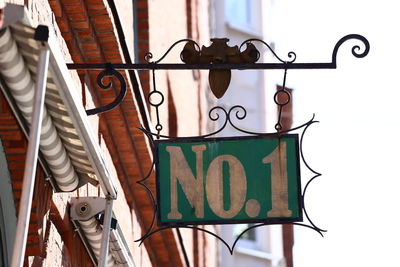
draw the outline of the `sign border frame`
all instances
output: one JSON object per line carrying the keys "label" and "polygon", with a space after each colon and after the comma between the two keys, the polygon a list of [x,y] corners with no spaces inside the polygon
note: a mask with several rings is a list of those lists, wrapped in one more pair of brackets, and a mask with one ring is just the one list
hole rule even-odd
{"label": "sign border frame", "polygon": [[[186,137],[171,139],[154,140],[154,159],[156,186],[156,197],[157,211],[156,217],[158,226],[166,226],[175,227],[193,225],[212,225],[235,224],[261,223],[272,224],[285,224],[289,223],[302,222],[304,221],[303,212],[304,211],[303,198],[301,184],[301,175],[300,166],[302,159],[300,155],[300,147],[299,134],[295,133],[290,134],[273,134],[264,136],[258,135],[223,137],[212,137],[208,138],[190,137]],[[159,161],[158,144],[163,143],[173,143],[206,142],[232,140],[272,139],[279,138],[286,138],[284,137],[294,138],[296,146],[295,152],[298,159],[299,159],[296,170],[297,190],[299,216],[293,218],[283,217],[279,217],[268,219],[228,220],[212,220],[196,221],[174,222],[166,222],[161,220],[160,186],[159,165]]]}

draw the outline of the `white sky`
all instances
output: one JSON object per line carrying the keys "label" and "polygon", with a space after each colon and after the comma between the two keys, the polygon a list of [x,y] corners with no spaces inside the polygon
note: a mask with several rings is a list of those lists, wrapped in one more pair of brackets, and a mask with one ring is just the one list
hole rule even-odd
{"label": "white sky", "polygon": [[[299,1],[291,0],[276,0],[273,12],[274,20],[273,38],[277,41],[276,47],[278,54],[284,56],[292,49],[297,55],[297,62],[330,62],[333,48],[338,40],[345,35],[352,33],[361,34],[369,40],[371,47],[369,55],[362,59],[355,58],[351,53],[351,47],[360,42],[350,41],[341,47],[337,56],[338,66],[337,70],[289,70],[287,78],[288,85],[294,89],[295,125],[304,123],[315,113],[320,123],[311,127],[304,143],[305,155],[311,167],[324,174],[310,185],[306,198],[306,204],[309,215],[317,226],[328,230],[324,238],[314,231],[305,228],[295,227],[295,267],[355,267],[400,266],[399,248],[400,232],[400,140],[399,132],[400,122],[400,90],[398,80],[400,76],[400,2],[396,1],[308,0]],[[304,182],[311,174],[303,168],[302,173]]]}

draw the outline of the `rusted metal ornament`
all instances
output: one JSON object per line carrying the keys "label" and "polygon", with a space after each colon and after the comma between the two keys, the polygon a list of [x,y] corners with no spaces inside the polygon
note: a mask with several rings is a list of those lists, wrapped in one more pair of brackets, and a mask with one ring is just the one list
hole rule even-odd
{"label": "rusted metal ornament", "polygon": [[200,62],[200,51],[197,51],[195,46],[193,42],[187,42],[184,47],[180,55],[182,61],[187,64],[195,64]]}
{"label": "rusted metal ornament", "polygon": [[[202,47],[201,51],[203,56],[207,57],[211,59],[211,63],[219,63],[238,62],[240,59],[239,54],[239,50],[237,46],[229,47],[226,43],[230,40],[226,38],[211,38],[212,44],[208,47]],[[231,70],[227,69],[223,69],[219,70],[209,70],[209,85],[211,90],[215,96],[219,99],[224,95],[228,88],[230,83],[231,77]]]}
{"label": "rusted metal ornament", "polygon": [[228,88],[230,83],[231,77],[231,70],[227,69],[224,69],[220,70],[210,70],[209,73],[209,82],[210,88],[213,93],[218,99],[222,97],[224,95]]}
{"label": "rusted metal ornament", "polygon": [[[250,43],[246,43],[246,48],[242,53],[237,46],[230,47],[228,44],[229,39],[225,38],[213,38],[209,47],[202,46],[201,50],[196,49],[194,42],[187,42],[181,53],[181,60],[187,64],[225,64],[255,63],[261,55],[254,45]],[[219,99],[225,94],[229,86],[231,78],[231,69],[216,69],[214,70],[210,70],[209,75],[209,86],[214,95]]]}

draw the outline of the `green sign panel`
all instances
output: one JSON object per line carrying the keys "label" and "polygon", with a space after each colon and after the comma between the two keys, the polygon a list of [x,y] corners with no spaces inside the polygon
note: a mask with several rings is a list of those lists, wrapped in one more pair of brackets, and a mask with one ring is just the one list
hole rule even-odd
{"label": "green sign panel", "polygon": [[252,137],[187,139],[183,141],[163,140],[156,142],[157,178],[158,219],[160,225],[214,224],[229,223],[264,222],[287,222],[302,221],[302,211],[300,191],[299,149],[298,134],[288,134],[279,136],[267,137]]}

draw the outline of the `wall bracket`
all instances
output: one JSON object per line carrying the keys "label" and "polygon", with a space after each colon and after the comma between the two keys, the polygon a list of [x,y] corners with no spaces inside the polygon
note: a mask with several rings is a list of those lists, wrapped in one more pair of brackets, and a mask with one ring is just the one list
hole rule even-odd
{"label": "wall bracket", "polygon": [[[97,80],[99,86],[104,89],[110,88],[113,83],[104,84],[102,80],[105,76],[112,76],[119,80],[120,86],[120,92],[114,101],[102,107],[98,107],[87,111],[88,115],[99,114],[110,110],[122,102],[126,92],[126,83],[124,77],[120,72],[126,70],[151,70],[153,81],[153,88],[147,98],[148,104],[155,109],[156,116],[155,127],[156,133],[152,133],[150,129],[140,128],[148,138],[154,154],[155,150],[154,139],[163,138],[177,140],[189,137],[180,137],[161,134],[163,127],[160,119],[159,108],[164,102],[164,95],[157,89],[155,81],[155,70],[209,70],[209,81],[211,90],[217,98],[221,98],[229,86],[231,70],[265,70],[280,69],[285,71],[283,86],[274,96],[274,100],[279,109],[278,120],[275,126],[276,133],[264,133],[250,132],[242,129],[235,124],[236,121],[245,119],[247,112],[244,107],[237,105],[227,110],[220,106],[213,107],[209,112],[209,119],[214,122],[219,120],[222,126],[214,132],[195,137],[206,138],[214,136],[220,132],[229,125],[242,134],[259,136],[278,135],[291,131],[302,129],[300,147],[300,155],[305,166],[313,175],[304,186],[301,196],[303,211],[309,224],[295,222],[290,224],[303,226],[314,230],[322,236],[325,231],[315,225],[311,220],[305,208],[304,201],[306,191],[310,183],[322,175],[311,168],[304,158],[302,146],[304,134],[309,127],[316,122],[313,115],[311,120],[300,126],[287,130],[282,130],[281,118],[282,108],[291,101],[290,93],[285,89],[286,74],[289,69],[337,69],[337,54],[341,45],[349,40],[361,41],[362,46],[354,45],[351,50],[352,54],[357,58],[363,58],[369,53],[370,45],[366,38],[357,34],[349,34],[340,39],[333,49],[331,62],[313,63],[296,63],[296,56],[295,52],[289,52],[287,60],[280,58],[266,42],[258,39],[248,39],[239,46],[229,47],[227,38],[217,39],[211,39],[212,43],[209,47],[199,46],[195,41],[188,39],[183,39],[176,42],[158,60],[154,60],[151,53],[146,54],[145,59],[147,63],[141,64],[108,63],[76,64],[67,64],[70,70],[103,70],[99,74]],[[157,203],[152,191],[146,184],[152,173],[155,163],[154,161],[146,177],[136,183],[144,187],[149,193],[153,202],[154,209],[152,222],[141,238],[135,241],[142,243],[153,234],[172,228],[187,228],[205,232],[210,234],[222,241],[232,255],[235,246],[242,235],[250,229],[275,223],[261,223],[244,230],[231,245],[214,233],[202,228],[191,225],[162,227],[154,230],[158,209]],[[268,48],[276,59],[278,63],[256,63],[260,57],[260,53],[254,43],[260,43]],[[176,45],[185,44],[180,56],[183,63],[161,63]],[[278,101],[281,95],[287,100],[282,102]]]}

